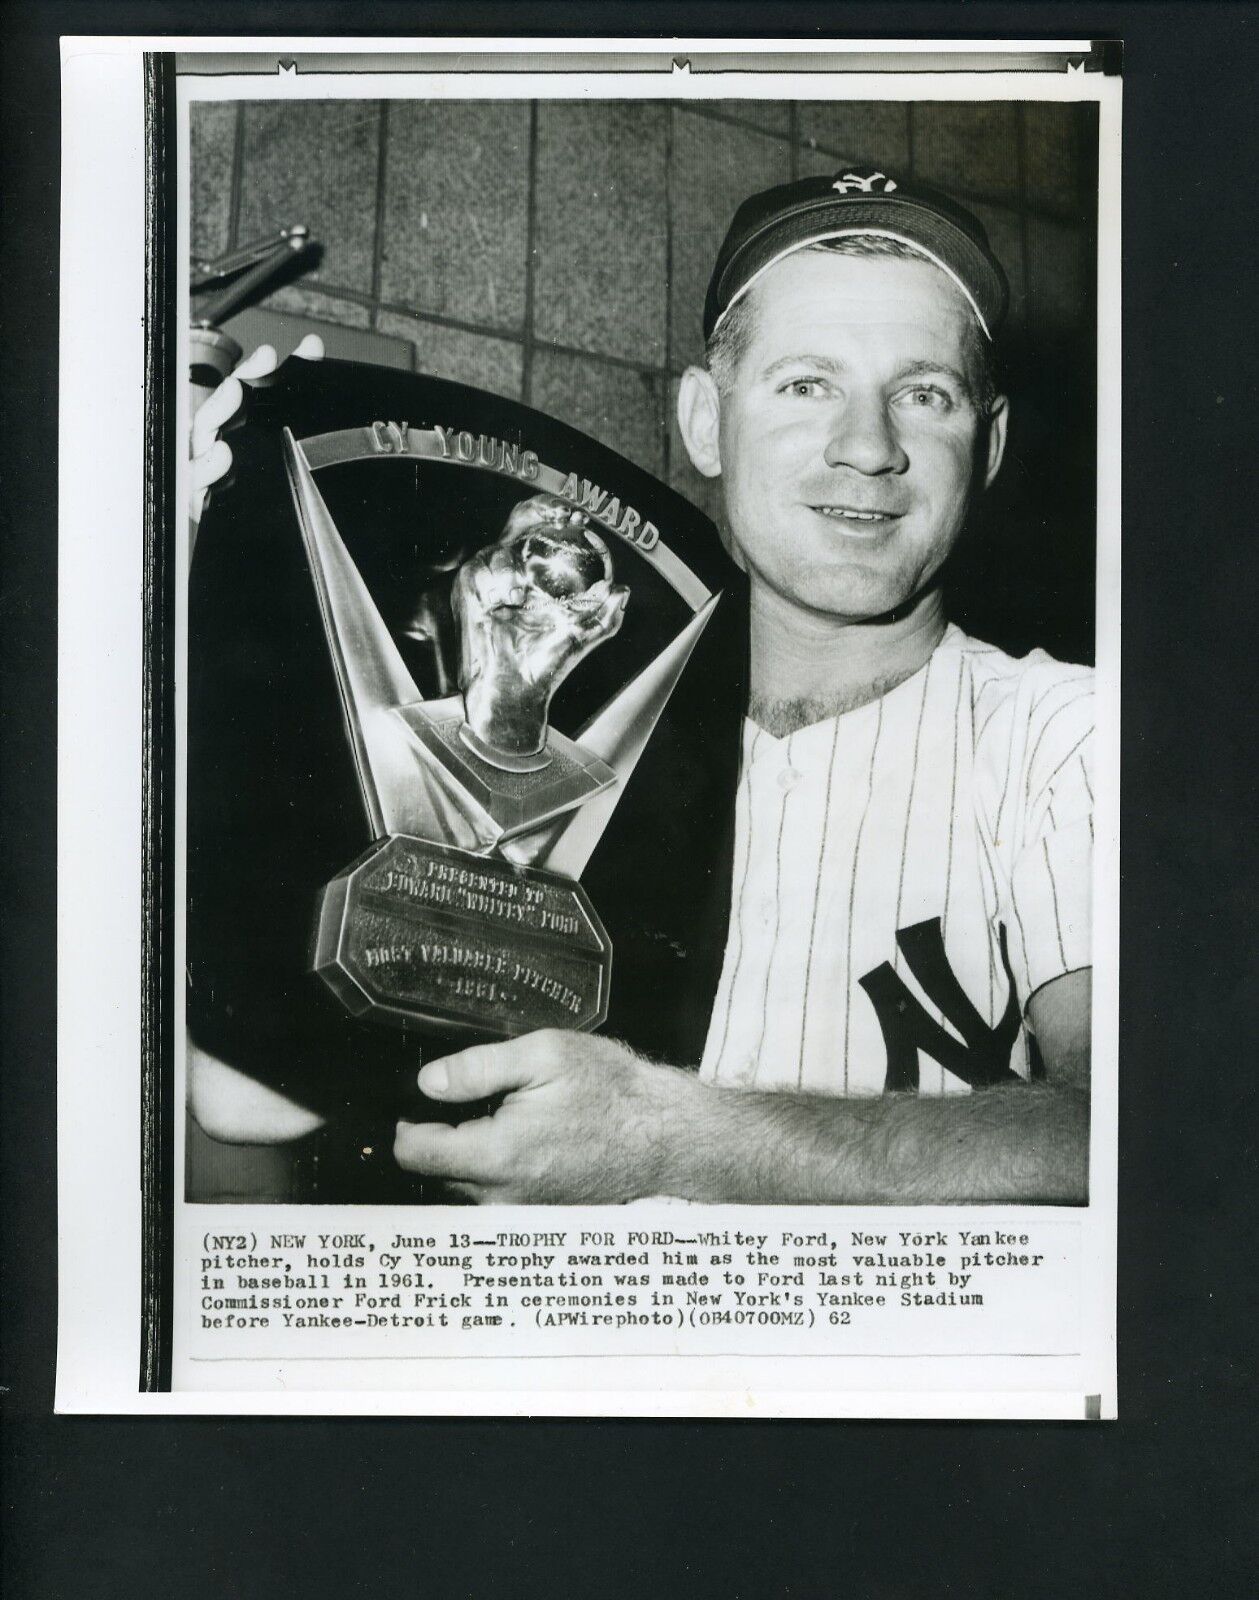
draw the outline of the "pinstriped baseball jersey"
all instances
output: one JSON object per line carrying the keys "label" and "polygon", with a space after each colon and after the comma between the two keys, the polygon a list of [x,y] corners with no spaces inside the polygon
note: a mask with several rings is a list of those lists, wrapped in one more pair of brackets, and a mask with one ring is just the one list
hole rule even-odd
{"label": "pinstriped baseball jersey", "polygon": [[1037,651],[1016,660],[950,626],[926,666],[878,701],[779,739],[748,722],[737,802],[732,905],[727,949],[701,1070],[703,1078],[726,1085],[835,1094],[875,1094],[896,1088],[943,1095],[1032,1073],[1024,1010],[1031,994],[1055,977],[1090,964],[1093,674]]}

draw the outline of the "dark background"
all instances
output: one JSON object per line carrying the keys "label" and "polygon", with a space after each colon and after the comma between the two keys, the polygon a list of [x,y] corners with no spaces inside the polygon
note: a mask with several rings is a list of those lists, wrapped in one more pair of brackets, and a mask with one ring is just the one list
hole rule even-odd
{"label": "dark background", "polygon": [[[4,521],[2,886],[5,1293],[4,1578],[14,1600],[140,1597],[710,1595],[726,1597],[1107,1596],[1244,1596],[1255,1572],[1253,1077],[1254,893],[1245,846],[1256,802],[1247,699],[1255,601],[1253,220],[1256,214],[1253,7],[1200,5],[777,7],[603,7],[606,32],[1125,37],[1125,519],[1122,1073],[1119,1316],[1121,1421],[1113,1425],[495,1422],[52,1418],[55,1334],[55,923],[49,876],[54,858],[57,31],[195,31],[211,23],[204,6],[26,5],[5,13],[0,99],[4,193],[3,362]],[[511,31],[513,8],[290,7],[222,2],[213,24],[254,30]],[[589,31],[590,8],[534,8],[529,21],[547,32]]]}

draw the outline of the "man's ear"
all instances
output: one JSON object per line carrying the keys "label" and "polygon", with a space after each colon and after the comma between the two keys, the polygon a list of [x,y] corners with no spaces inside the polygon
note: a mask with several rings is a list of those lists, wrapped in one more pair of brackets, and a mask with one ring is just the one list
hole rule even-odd
{"label": "man's ear", "polygon": [[720,400],[716,385],[710,373],[702,368],[690,365],[681,376],[678,400],[678,424],[686,450],[697,471],[710,478],[719,476],[721,471],[719,443]]}
{"label": "man's ear", "polygon": [[998,474],[1003,458],[1006,444],[1009,410],[1007,396],[1001,395],[996,398],[989,413],[987,447],[987,459],[984,482],[984,488],[990,487]]}

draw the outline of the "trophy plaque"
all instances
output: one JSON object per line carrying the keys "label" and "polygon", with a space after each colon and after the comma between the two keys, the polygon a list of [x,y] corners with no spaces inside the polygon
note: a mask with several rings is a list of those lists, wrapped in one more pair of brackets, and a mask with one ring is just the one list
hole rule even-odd
{"label": "trophy plaque", "polygon": [[[300,436],[284,425],[281,446],[292,506],[291,537],[305,551],[369,843],[320,890],[313,912],[312,967],[350,1016],[454,1038],[502,1038],[545,1027],[595,1029],[607,1016],[615,955],[599,913],[579,881],[719,599],[671,547],[665,531],[634,504],[516,440],[445,422],[415,424],[368,419],[355,426]],[[443,578],[401,627],[386,620],[344,539],[316,477],[350,463],[372,463],[378,473],[397,473],[410,463],[507,479],[507,513],[498,526],[464,526],[452,541],[448,517],[439,513],[426,551],[424,495],[414,495],[415,542],[424,574]],[[662,639],[657,625],[647,658],[620,665],[623,680],[568,734],[552,722],[552,701],[562,683],[582,677],[594,652],[609,650],[633,611],[645,571],[674,594],[681,617]],[[422,692],[403,650],[426,652],[436,693]],[[370,546],[371,528],[359,526],[356,540]]]}

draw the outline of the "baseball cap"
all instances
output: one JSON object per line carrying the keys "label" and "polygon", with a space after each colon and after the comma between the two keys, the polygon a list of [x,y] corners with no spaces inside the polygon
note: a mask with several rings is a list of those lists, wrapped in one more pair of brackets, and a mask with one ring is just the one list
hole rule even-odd
{"label": "baseball cap", "polygon": [[1008,299],[1008,283],[978,220],[950,199],[922,185],[895,178],[880,170],[848,167],[832,176],[811,176],[752,195],[738,208],[719,252],[706,296],[703,325],[706,340],[727,312],[763,273],[785,256],[816,242],[857,234],[894,238],[913,247],[949,275],[968,301],[986,337],[992,339],[1004,315]]}

